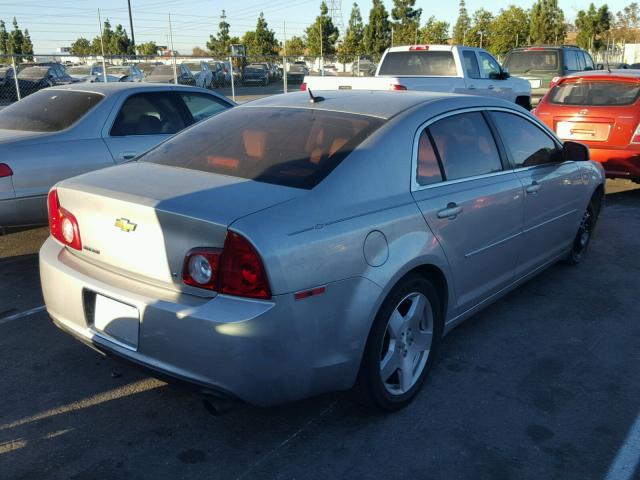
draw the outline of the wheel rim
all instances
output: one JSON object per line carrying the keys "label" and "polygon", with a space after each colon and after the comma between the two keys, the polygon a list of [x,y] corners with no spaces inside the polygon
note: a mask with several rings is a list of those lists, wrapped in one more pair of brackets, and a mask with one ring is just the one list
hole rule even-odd
{"label": "wheel rim", "polygon": [[593,224],[593,220],[592,215],[590,209],[587,209],[584,214],[582,219],[580,225],[574,244],[574,248],[575,252],[579,254],[583,253],[587,246],[590,240],[592,232]]}
{"label": "wheel rim", "polygon": [[433,336],[433,314],[431,305],[426,296],[418,292],[413,292],[404,297],[396,306],[389,318],[383,339],[380,357],[380,374],[386,390],[393,395],[402,395],[409,391],[417,382],[425,368],[431,348]]}

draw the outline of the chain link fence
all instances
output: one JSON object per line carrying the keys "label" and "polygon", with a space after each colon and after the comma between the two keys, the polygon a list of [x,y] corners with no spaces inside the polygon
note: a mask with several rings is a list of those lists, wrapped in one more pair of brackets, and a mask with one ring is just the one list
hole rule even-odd
{"label": "chain link fence", "polygon": [[24,56],[18,55],[0,55],[0,105],[7,105],[40,90],[53,86],[89,82],[150,82],[173,83],[217,90],[229,97],[252,97],[298,90],[305,75],[350,76],[371,76],[375,74],[376,63],[366,56],[354,56],[346,59],[333,56],[316,57],[294,56],[248,56],[223,58],[207,56],[177,55],[151,56],[81,56],[56,54]]}

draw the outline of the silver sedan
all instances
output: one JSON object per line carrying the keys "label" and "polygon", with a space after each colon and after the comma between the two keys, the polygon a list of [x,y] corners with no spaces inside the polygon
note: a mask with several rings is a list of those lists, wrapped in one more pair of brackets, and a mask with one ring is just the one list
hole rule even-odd
{"label": "silver sedan", "polygon": [[40,251],[40,272],[47,311],[60,328],[97,349],[121,356],[160,374],[189,381],[203,390],[261,405],[271,405],[353,386],[364,400],[384,410],[398,410],[417,394],[430,368],[441,337],[459,323],[557,261],[578,263],[584,256],[602,205],[605,184],[602,168],[588,160],[588,150],[580,144],[559,141],[544,125],[518,106],[497,99],[412,92],[331,91],[313,97],[303,92],[266,98],[239,106],[189,129],[147,153],[139,161],[62,181],[49,194],[51,235]]}
{"label": "silver sedan", "polygon": [[57,181],[79,174],[128,161],[193,123],[232,107],[234,103],[222,96],[206,90],[166,85],[132,84],[78,84],[41,90],[0,111],[0,234],[5,227],[47,224],[46,196],[49,190]]}

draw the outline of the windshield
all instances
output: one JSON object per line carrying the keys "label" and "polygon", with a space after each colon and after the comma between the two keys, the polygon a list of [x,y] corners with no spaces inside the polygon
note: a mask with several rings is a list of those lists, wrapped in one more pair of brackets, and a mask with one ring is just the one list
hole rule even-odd
{"label": "windshield", "polygon": [[76,122],[104,98],[102,95],[95,93],[59,90],[55,91],[49,90],[41,90],[5,108],[0,111],[0,129],[17,130],[39,132],[56,132],[67,128]]}
{"label": "windshield", "polygon": [[159,75],[173,75],[174,71],[172,66],[168,65],[163,65],[161,66],[157,66],[152,70],[150,75],[152,76]]}
{"label": "windshield", "polygon": [[18,73],[18,78],[42,78],[46,77],[49,69],[48,67],[28,67]]}
{"label": "windshield", "polygon": [[246,107],[233,109],[202,122],[165,142],[142,157],[142,161],[227,175],[269,183],[300,188],[311,189],[326,177],[354,149],[383,123],[382,119],[344,113],[317,111],[310,109],[285,109]]}
{"label": "windshield", "polygon": [[457,75],[457,71],[454,60],[453,55],[451,51],[402,51],[400,52],[390,52],[385,56],[380,68],[379,75],[398,75],[407,76],[411,75],[422,76],[453,76]]}
{"label": "windshield", "polygon": [[558,50],[527,50],[525,51],[516,51],[509,53],[505,61],[504,66],[511,74],[525,74],[531,71],[542,72],[555,72],[559,70],[558,61]]}
{"label": "windshield", "polygon": [[556,104],[587,106],[606,106],[629,105],[635,102],[638,98],[640,91],[640,82],[623,81],[591,80],[580,80],[576,82],[564,82],[554,87],[550,95],[550,102]]}
{"label": "windshield", "polygon": [[112,67],[107,69],[107,73],[112,73],[118,75],[129,75],[130,71],[129,67]]}

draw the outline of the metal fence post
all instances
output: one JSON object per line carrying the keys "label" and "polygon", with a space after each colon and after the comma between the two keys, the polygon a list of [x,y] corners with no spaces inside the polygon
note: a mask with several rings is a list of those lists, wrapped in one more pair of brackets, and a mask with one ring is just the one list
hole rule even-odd
{"label": "metal fence post", "polygon": [[12,64],[14,76],[15,85],[16,89],[17,100],[20,100],[21,98],[20,92],[18,79],[17,76],[17,71],[15,61],[15,55],[12,55]]}
{"label": "metal fence post", "polygon": [[229,61],[231,76],[231,81],[232,99],[234,102],[236,101],[235,96],[235,88],[234,83],[235,85],[234,70],[234,66],[232,62],[232,58],[233,57],[229,56]]}
{"label": "metal fence post", "polygon": [[288,93],[287,76],[287,62],[286,41],[287,41],[286,36],[286,22],[283,22],[284,33],[283,54],[284,52],[283,59],[283,79],[284,93]]}

